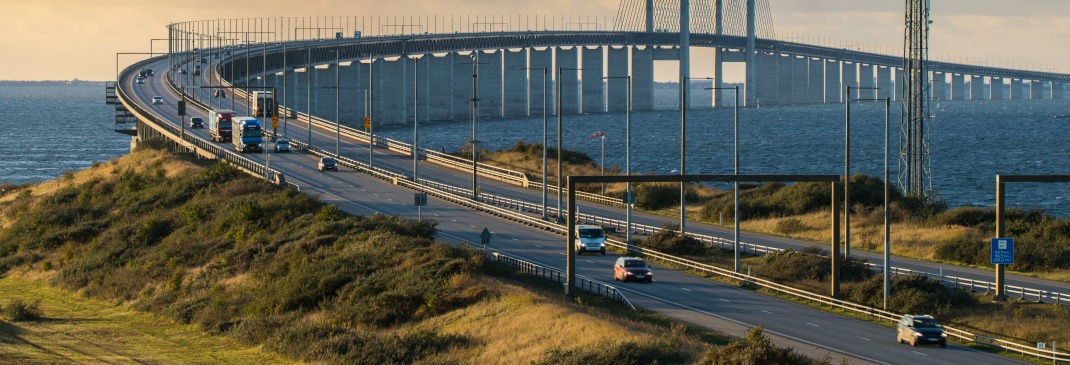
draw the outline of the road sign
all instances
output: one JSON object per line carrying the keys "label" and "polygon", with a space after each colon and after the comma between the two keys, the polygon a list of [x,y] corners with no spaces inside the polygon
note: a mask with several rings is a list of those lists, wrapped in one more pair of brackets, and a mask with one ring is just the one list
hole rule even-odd
{"label": "road sign", "polygon": [[490,243],[491,235],[491,234],[487,228],[484,228],[484,229],[480,235],[480,243],[485,246]]}
{"label": "road sign", "polygon": [[364,129],[367,130],[371,128],[371,117],[364,117]]}
{"label": "road sign", "polygon": [[1014,238],[993,238],[991,242],[991,264],[999,264],[1006,265],[1013,264],[1014,258]]}
{"label": "road sign", "polygon": [[427,193],[414,193],[414,205],[419,207],[422,206],[426,206],[427,204]]}
{"label": "road sign", "polygon": [[272,116],[272,129],[277,129],[278,127],[278,119],[277,114],[276,116]]}
{"label": "road sign", "polygon": [[180,116],[184,116],[186,113],[186,104],[185,100],[180,100],[177,104],[177,115]]}

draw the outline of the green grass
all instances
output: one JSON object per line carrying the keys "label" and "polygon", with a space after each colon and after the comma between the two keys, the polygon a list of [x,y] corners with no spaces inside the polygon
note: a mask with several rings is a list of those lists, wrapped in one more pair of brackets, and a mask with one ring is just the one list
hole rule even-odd
{"label": "green grass", "polygon": [[209,335],[193,326],[177,324],[167,319],[134,310],[124,305],[115,305],[104,301],[83,298],[73,293],[46,285],[42,281],[23,278],[7,277],[0,280],[0,305],[16,298],[31,301],[39,300],[43,316],[41,320],[13,322],[0,321],[0,363],[13,364],[149,363],[164,364],[290,364],[295,362],[226,337]]}

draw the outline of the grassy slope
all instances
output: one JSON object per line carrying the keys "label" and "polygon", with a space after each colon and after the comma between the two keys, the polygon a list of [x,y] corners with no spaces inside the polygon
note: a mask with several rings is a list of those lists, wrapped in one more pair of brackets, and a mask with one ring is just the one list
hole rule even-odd
{"label": "grassy slope", "polygon": [[[390,327],[340,321],[346,313],[332,313],[354,303],[343,302],[344,289],[316,305],[286,313],[252,314],[273,298],[249,296],[262,290],[290,289],[285,285],[310,265],[328,264],[315,246],[332,256],[352,254],[364,244],[341,237],[332,245],[321,236],[310,240],[307,233],[287,231],[281,239],[268,234],[240,238],[236,244],[215,246],[211,252],[196,241],[208,239],[197,230],[210,230],[231,238],[246,231],[220,228],[209,213],[198,227],[179,227],[153,246],[131,246],[128,252],[141,257],[99,273],[86,270],[85,261],[99,249],[128,239],[105,232],[87,242],[51,239],[53,247],[39,247],[34,240],[12,236],[23,244],[12,251],[0,252],[0,259],[12,265],[0,280],[0,306],[13,299],[40,300],[45,320],[36,322],[0,322],[0,363],[84,363],[125,362],[174,363],[295,363],[293,355],[315,361],[333,358],[306,354],[311,351],[334,350],[329,343],[345,346],[346,334],[368,341],[393,338],[411,341],[414,333],[429,333],[447,339],[453,334],[463,339],[460,344],[426,351],[420,361],[440,363],[526,363],[612,352],[616,349],[634,349],[630,344],[673,342],[672,352],[696,360],[713,344],[727,344],[726,337],[685,334],[664,320],[615,312],[566,301],[554,292],[526,289],[505,277],[453,275],[445,284],[482,294],[479,300],[436,313],[427,302],[407,321]],[[146,150],[0,197],[0,238],[13,229],[26,229],[19,216],[42,217],[35,207],[81,203],[56,201],[53,194],[79,184],[95,182],[94,194],[101,194],[122,179],[152,178],[165,170],[166,179],[114,200],[145,207],[129,200],[182,179],[203,173],[210,162],[177,158],[161,151]],[[285,242],[270,261],[241,263],[248,272],[229,269],[244,247],[264,247],[278,238]],[[143,230],[171,214],[153,210],[142,217],[125,217],[112,224]],[[302,343],[301,335],[341,325],[342,332],[323,344]],[[258,319],[286,327],[262,338],[241,328],[255,328]],[[196,260],[186,263],[169,245],[176,243],[196,251]],[[83,287],[71,286],[73,276],[104,275]],[[261,203],[270,208],[275,198],[252,189],[231,194],[261,194]],[[254,301],[225,314],[228,300],[241,301]],[[221,330],[224,319],[244,321],[241,325]],[[194,206],[207,197],[192,196],[192,201],[168,207]],[[208,310],[201,304],[217,292],[222,292]],[[445,248],[433,246],[421,255],[432,256]],[[92,197],[94,206],[107,207],[109,202]],[[262,265],[276,270],[253,272]],[[272,224],[285,220],[262,218]],[[280,298],[293,293],[274,292]],[[160,270],[162,262],[172,269]],[[304,208],[307,201],[293,203]],[[181,219],[168,221],[181,225]]]}

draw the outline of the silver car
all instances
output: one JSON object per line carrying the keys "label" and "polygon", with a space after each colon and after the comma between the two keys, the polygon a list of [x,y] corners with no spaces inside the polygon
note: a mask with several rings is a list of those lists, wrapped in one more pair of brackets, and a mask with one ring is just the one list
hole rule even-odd
{"label": "silver car", "polygon": [[291,151],[290,147],[290,143],[288,139],[284,138],[279,138],[275,143],[275,144],[274,148],[276,153],[283,152],[289,152]]}
{"label": "silver car", "polygon": [[162,96],[153,96],[152,100],[152,104],[156,105],[160,105],[164,104],[164,102]]}

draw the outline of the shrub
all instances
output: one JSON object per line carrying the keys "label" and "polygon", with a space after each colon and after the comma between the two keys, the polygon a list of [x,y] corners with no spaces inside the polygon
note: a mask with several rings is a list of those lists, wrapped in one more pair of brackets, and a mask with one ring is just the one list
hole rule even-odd
{"label": "shrub", "polygon": [[809,229],[802,221],[796,218],[787,218],[781,220],[777,222],[775,229],[779,232],[783,234],[790,234],[800,232]]}
{"label": "shrub", "polygon": [[989,243],[982,239],[967,237],[958,237],[951,240],[940,243],[935,250],[934,257],[938,259],[977,265],[988,265],[990,262]]}
{"label": "shrub", "polygon": [[[950,288],[935,280],[923,276],[914,275],[910,276],[898,276],[891,278],[890,297],[888,303],[890,311],[902,313],[929,314],[939,317],[949,316],[951,308],[964,309],[978,305],[977,299],[968,292],[958,288]],[[883,276],[874,276],[851,289],[848,297],[853,301],[873,307],[881,307],[883,303]]]}
{"label": "shrub", "polygon": [[40,308],[40,301],[26,302],[19,298],[15,298],[5,306],[0,307],[0,311],[11,321],[26,321],[41,319],[44,314]]}
{"label": "shrub", "polygon": [[669,364],[688,363],[690,356],[677,349],[678,345],[665,340],[654,342],[621,341],[599,344],[594,347],[578,347],[567,350],[556,348],[550,350],[539,360],[532,363],[534,364],[590,365]]}
{"label": "shrub", "polygon": [[938,224],[947,225],[957,225],[967,227],[976,227],[985,230],[994,230],[994,226],[996,218],[995,210],[991,208],[973,207],[960,207],[939,213],[934,218]]}
{"label": "shrub", "polygon": [[672,255],[702,255],[708,250],[703,243],[697,239],[686,235],[681,236],[678,231],[680,226],[670,223],[663,226],[663,228],[641,242],[642,246]]}
{"label": "shrub", "polygon": [[656,210],[680,204],[679,196],[680,194],[679,186],[675,184],[661,183],[641,183],[634,186],[635,202],[636,206],[641,209]]}
{"label": "shrub", "polygon": [[[756,274],[780,281],[795,281],[806,280],[825,281],[831,274],[831,261],[826,252],[814,247],[809,247],[799,250],[787,249],[765,255],[761,260],[762,264],[755,268]],[[841,279],[847,281],[863,280],[870,277],[872,273],[865,265],[865,261],[852,258],[841,260]]]}
{"label": "shrub", "polygon": [[706,352],[697,363],[703,365],[738,365],[761,364],[814,364],[819,363],[797,353],[793,349],[777,347],[764,334],[762,326],[750,328],[745,339],[733,341],[724,346],[715,347]]}

